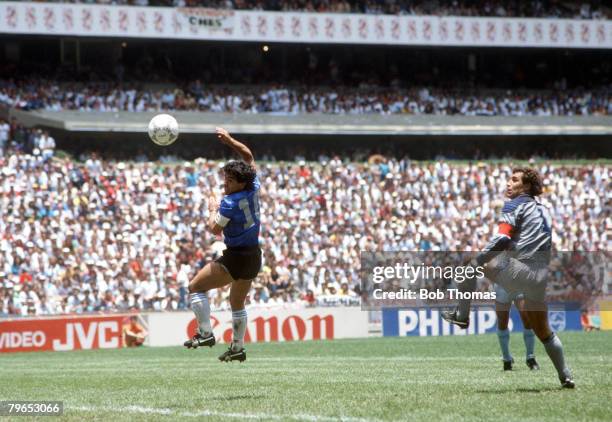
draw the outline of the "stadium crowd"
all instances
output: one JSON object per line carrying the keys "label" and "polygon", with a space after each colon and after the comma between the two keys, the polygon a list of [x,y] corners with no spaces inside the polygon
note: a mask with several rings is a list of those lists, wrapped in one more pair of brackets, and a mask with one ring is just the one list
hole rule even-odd
{"label": "stadium crowd", "polygon": [[[219,254],[224,244],[205,231],[208,192],[222,186],[222,163],[202,159],[176,164],[118,161],[90,154],[78,160],[54,157],[53,141],[46,132],[0,121],[0,316],[100,311],[153,310],[173,310],[187,307],[187,282],[203,264]],[[360,303],[360,250],[479,250],[491,236],[495,220],[503,202],[500,192],[511,165],[494,163],[412,162],[408,158],[390,159],[379,156],[362,163],[322,155],[317,162],[260,163],[263,270],[253,285],[248,304],[252,306],[298,306]],[[610,203],[610,167],[603,164],[563,165],[544,163],[539,167],[548,189],[541,199],[552,210],[555,226],[553,241],[557,250],[609,251]],[[570,286],[562,280],[571,267],[560,266],[558,282],[551,285],[558,297],[574,298],[578,291],[593,288],[587,285]],[[226,308],[228,291],[211,292],[213,308]]]}
{"label": "stadium crowd", "polygon": [[292,11],[330,13],[349,13],[460,16],[530,17],[594,19],[605,19],[607,10],[603,8],[601,0],[581,1],[575,2],[567,1],[543,0],[516,1],[508,0],[478,0],[472,1],[456,0],[299,0],[55,0],[64,3],[91,3],[116,5],[187,7],[200,7],[245,10]]}
{"label": "stadium crowd", "polygon": [[10,79],[0,80],[0,104],[25,110],[47,110],[56,111],[67,110],[115,112],[120,111],[161,111],[165,110],[246,113],[271,113],[292,115],[306,113],[351,114],[416,114],[483,116],[518,116],[535,115],[539,116],[612,115],[612,91],[606,87],[596,91],[578,90],[560,90],[533,92],[489,91],[468,92],[425,88],[402,89],[396,88],[355,88],[341,87],[312,89],[256,86],[230,87],[204,86],[198,79],[183,88],[145,89],[136,85],[119,85],[106,83],[66,84],[29,80],[16,82]]}

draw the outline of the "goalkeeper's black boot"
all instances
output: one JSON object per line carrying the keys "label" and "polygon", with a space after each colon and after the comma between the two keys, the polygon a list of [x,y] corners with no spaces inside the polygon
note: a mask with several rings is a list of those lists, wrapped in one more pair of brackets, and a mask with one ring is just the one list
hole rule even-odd
{"label": "goalkeeper's black boot", "polygon": [[450,323],[454,324],[460,327],[460,328],[467,329],[469,326],[469,316],[467,319],[463,320],[459,319],[457,315],[459,310],[455,309],[451,311],[442,311],[441,316],[442,318]]}
{"label": "goalkeeper's black boot", "polygon": [[506,371],[511,371],[513,366],[514,361],[513,359],[509,361],[503,361],[503,370]]}
{"label": "goalkeeper's black boot", "polygon": [[207,346],[212,348],[216,343],[215,337],[212,333],[205,337],[197,333],[191,339],[184,342],[184,346],[187,348],[195,348]]}
{"label": "goalkeeper's black boot", "polygon": [[562,388],[573,389],[575,388],[575,384],[572,378],[571,377],[567,377],[563,379],[560,379],[562,387]]}
{"label": "goalkeeper's black boot", "polygon": [[218,359],[222,362],[228,362],[236,360],[242,362],[246,360],[246,353],[244,348],[242,348],[238,350],[234,350],[231,344],[227,351],[220,355]]}

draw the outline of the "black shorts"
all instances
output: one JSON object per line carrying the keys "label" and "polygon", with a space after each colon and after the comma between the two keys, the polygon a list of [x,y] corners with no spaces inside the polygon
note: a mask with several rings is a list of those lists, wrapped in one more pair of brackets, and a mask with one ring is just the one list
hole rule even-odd
{"label": "black shorts", "polygon": [[217,262],[225,267],[234,280],[242,279],[245,280],[252,280],[257,276],[262,266],[262,254],[261,249],[257,246],[250,247],[229,247],[223,251],[223,255],[214,261]]}

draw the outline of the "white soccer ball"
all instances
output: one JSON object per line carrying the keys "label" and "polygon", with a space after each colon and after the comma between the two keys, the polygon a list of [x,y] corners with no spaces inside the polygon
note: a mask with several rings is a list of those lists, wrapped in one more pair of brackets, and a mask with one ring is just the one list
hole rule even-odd
{"label": "white soccer ball", "polygon": [[154,143],[161,146],[166,146],[171,144],[177,140],[179,133],[178,121],[170,115],[166,114],[158,114],[150,120],[148,127],[148,132],[149,136]]}

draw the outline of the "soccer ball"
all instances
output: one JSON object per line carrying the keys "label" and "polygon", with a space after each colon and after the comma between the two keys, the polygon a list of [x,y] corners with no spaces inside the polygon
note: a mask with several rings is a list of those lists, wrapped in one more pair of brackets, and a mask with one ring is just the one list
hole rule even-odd
{"label": "soccer ball", "polygon": [[179,133],[179,127],[176,119],[170,115],[166,114],[158,114],[150,120],[148,127],[148,132],[149,136],[154,143],[161,146],[166,146],[171,144],[177,140]]}

